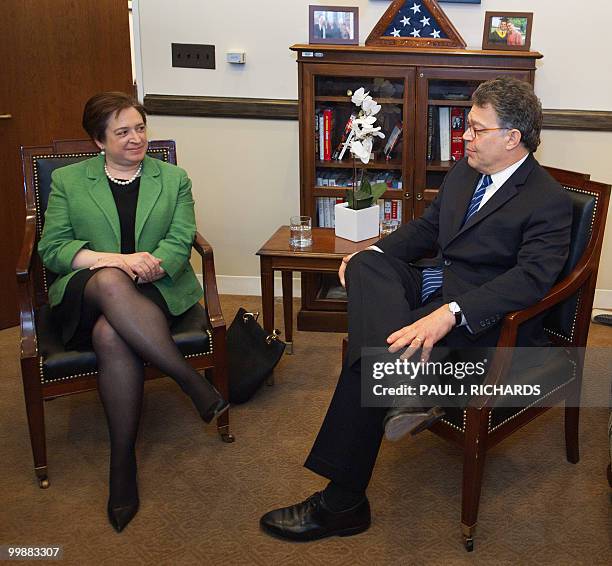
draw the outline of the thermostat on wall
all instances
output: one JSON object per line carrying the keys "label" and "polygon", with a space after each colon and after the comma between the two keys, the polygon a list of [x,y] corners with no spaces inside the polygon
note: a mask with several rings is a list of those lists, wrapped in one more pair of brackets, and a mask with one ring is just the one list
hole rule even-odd
{"label": "thermostat on wall", "polygon": [[243,51],[229,51],[226,53],[227,61],[228,63],[237,64],[244,64],[246,61],[246,53]]}

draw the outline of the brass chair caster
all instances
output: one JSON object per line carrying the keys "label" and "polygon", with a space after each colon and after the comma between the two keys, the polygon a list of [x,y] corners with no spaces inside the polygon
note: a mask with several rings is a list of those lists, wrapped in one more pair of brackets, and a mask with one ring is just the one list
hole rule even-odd
{"label": "brass chair caster", "polygon": [[473,552],[474,548],[474,539],[471,537],[468,537],[464,538],[464,546],[467,552]]}
{"label": "brass chair caster", "polygon": [[235,438],[233,434],[225,432],[224,433],[220,433],[221,438],[223,442],[227,443],[231,443],[235,442]]}
{"label": "brass chair caster", "polygon": [[41,466],[39,467],[35,467],[34,469],[39,485],[40,489],[48,489],[50,485],[47,472],[47,466]]}

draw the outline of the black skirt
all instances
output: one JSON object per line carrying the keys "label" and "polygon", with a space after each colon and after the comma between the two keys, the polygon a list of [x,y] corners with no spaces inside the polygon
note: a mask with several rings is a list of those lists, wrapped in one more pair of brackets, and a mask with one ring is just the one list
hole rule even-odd
{"label": "black skirt", "polygon": [[[71,278],[66,288],[62,302],[52,309],[53,318],[61,330],[63,345],[70,350],[92,350],[91,335],[94,324],[100,315],[100,311],[83,301],[85,287],[90,278],[95,274],[97,270],[84,269]],[[162,295],[152,282],[144,284],[135,285],[138,291],[158,306],[162,310],[170,325],[174,318]]]}

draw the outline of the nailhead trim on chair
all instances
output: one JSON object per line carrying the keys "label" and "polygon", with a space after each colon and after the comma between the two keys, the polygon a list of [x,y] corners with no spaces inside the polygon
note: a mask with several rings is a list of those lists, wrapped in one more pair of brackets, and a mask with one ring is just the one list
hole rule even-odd
{"label": "nailhead trim on chair", "polygon": [[[569,337],[547,328],[544,329],[549,333],[570,342],[574,341],[573,340],[576,326],[577,316],[581,299],[582,289],[579,289],[576,307],[574,313],[571,329]],[[575,192],[585,194],[592,196],[595,200],[593,212],[591,219],[590,232],[592,232],[593,226],[597,211],[599,195],[597,193],[564,185],[565,189]]]}
{"label": "nailhead trim on chair", "polygon": [[[528,409],[549,396],[575,379],[576,375],[576,365],[571,359],[570,362],[573,366],[573,374],[571,378],[545,395],[539,398],[529,405],[525,407],[515,414],[509,417],[491,429],[491,424],[493,411],[489,411],[488,426],[488,432],[493,432],[498,428],[524,412]],[[465,434],[467,415],[467,410],[463,409],[463,419],[462,428],[444,418],[441,419],[446,425]]]}
{"label": "nailhead trim on chair", "polygon": [[573,374],[571,378],[567,381],[559,385],[545,395],[532,402],[531,404],[525,407],[515,414],[508,418],[503,421],[492,428],[491,427],[492,412],[489,413],[489,419],[488,432],[492,432],[506,423],[515,418],[521,414],[541,401],[545,399],[572,381],[576,379],[576,364],[571,360],[569,360],[573,367]]}
{"label": "nailhead trim on chair", "polygon": [[455,429],[461,432],[465,432],[467,416],[467,412],[465,408],[463,411],[463,419],[462,428],[449,421],[444,418],[440,420],[445,423],[450,427]]}
{"label": "nailhead trim on chair", "polygon": [[[94,376],[98,374],[98,371],[75,374],[54,379],[45,379],[44,374],[44,369],[43,358],[39,357],[39,371],[41,383],[44,384],[66,381],[87,376]],[[187,359],[204,355],[209,355],[213,353],[213,347],[212,334],[210,330],[206,330],[209,340],[210,347],[208,352],[195,353],[184,356]]]}

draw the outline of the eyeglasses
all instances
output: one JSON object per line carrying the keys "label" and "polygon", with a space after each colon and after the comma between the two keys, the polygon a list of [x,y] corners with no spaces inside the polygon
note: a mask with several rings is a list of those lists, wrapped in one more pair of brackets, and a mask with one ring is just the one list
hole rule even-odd
{"label": "eyeglasses", "polygon": [[508,128],[501,127],[491,128],[478,128],[480,129],[475,128],[470,124],[468,124],[468,126],[465,131],[469,133],[471,137],[476,138],[483,132],[495,131],[502,130],[507,130]]}

